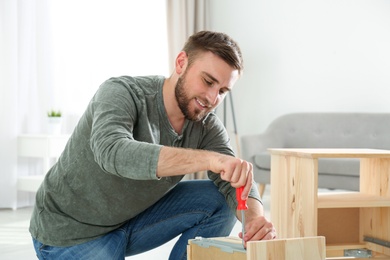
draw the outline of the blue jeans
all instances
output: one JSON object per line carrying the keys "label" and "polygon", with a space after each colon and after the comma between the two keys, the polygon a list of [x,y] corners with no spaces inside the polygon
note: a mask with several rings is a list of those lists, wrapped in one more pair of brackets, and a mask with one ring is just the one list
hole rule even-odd
{"label": "blue jeans", "polygon": [[154,205],[130,220],[121,227],[103,236],[88,242],[68,247],[58,247],[45,245],[34,239],[33,241],[36,252],[39,259],[105,259],[123,259],[127,256],[130,256],[142,253],[164,244],[179,235],[181,235],[172,250],[169,259],[177,260],[187,258],[186,249],[189,240],[198,236],[205,237],[216,237],[229,235],[236,221],[235,214],[228,206],[224,197],[218,190],[216,186],[209,180],[197,180],[195,181],[182,181]]}

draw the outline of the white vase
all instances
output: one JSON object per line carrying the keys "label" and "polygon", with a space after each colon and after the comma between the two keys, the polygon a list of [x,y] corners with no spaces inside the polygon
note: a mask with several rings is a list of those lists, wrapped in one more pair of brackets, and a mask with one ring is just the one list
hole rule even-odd
{"label": "white vase", "polygon": [[54,135],[58,135],[61,134],[62,124],[62,118],[60,117],[48,117],[47,126],[48,134]]}

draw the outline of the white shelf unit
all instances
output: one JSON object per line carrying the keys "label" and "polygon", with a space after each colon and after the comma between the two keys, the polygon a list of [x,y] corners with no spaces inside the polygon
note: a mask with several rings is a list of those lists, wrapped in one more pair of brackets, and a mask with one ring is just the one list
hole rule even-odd
{"label": "white shelf unit", "polygon": [[18,156],[25,157],[42,158],[44,162],[44,166],[42,175],[28,176],[18,176],[17,185],[17,189],[24,191],[36,192],[43,180],[45,175],[52,165],[50,163],[53,158],[57,159],[63,151],[66,144],[70,136],[68,135],[56,135],[34,134],[23,134],[18,136]]}

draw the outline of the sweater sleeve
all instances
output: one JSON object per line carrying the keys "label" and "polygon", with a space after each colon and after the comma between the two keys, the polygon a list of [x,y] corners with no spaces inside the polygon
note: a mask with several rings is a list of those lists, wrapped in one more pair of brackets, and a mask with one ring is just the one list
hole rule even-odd
{"label": "sweater sleeve", "polygon": [[139,180],[149,180],[158,179],[156,175],[158,159],[161,148],[160,145],[140,140],[135,140],[133,134],[137,121],[140,110],[145,109],[145,101],[141,90],[136,88],[133,89],[123,83],[109,80],[102,84],[89,105],[89,113],[91,124],[91,128],[90,145],[96,162],[106,172],[127,178]]}

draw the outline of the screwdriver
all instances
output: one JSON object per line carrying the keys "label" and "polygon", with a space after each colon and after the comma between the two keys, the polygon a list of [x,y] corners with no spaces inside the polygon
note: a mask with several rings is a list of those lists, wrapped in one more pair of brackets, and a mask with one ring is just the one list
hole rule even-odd
{"label": "screwdriver", "polygon": [[241,186],[243,187],[236,188],[236,197],[238,204],[236,209],[241,211],[242,233],[242,243],[245,249],[244,234],[245,236],[245,213],[244,211],[248,209],[247,202],[247,201],[242,199],[242,192],[244,188],[244,186]]}

